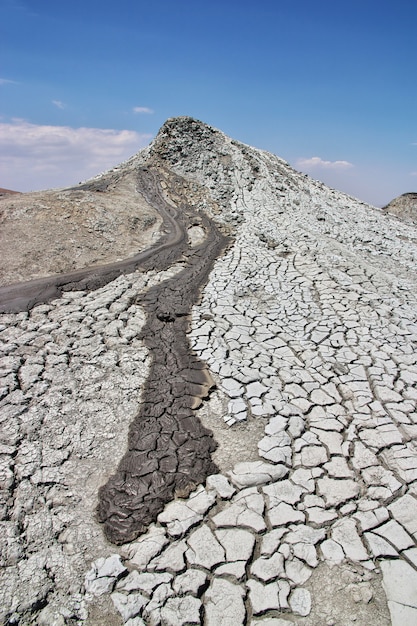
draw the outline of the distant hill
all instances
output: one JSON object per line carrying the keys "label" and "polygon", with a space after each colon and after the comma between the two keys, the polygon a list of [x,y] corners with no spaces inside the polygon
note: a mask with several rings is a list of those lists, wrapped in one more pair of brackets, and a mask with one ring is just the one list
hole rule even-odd
{"label": "distant hill", "polygon": [[0,196],[1,196],[9,194],[16,194],[21,192],[19,192],[3,188],[0,188]]}
{"label": "distant hill", "polygon": [[396,216],[410,220],[417,224],[417,192],[410,192],[401,195],[393,200],[382,209]]}

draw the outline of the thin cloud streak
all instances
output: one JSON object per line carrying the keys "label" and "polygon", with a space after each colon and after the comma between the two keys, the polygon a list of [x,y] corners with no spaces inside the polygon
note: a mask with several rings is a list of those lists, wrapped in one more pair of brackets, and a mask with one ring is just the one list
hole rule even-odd
{"label": "thin cloud streak", "polygon": [[61,101],[59,100],[52,100],[52,104],[54,104],[57,108],[62,109],[64,109],[66,105]]}
{"label": "thin cloud streak", "polygon": [[307,159],[303,158],[298,159],[296,163],[298,167],[309,169],[322,169],[343,170],[353,168],[353,164],[347,161],[341,160],[332,161],[324,160],[320,157],[316,156]]}
{"label": "thin cloud streak", "polygon": [[152,136],[148,134],[141,134],[136,131],[92,128],[74,128],[67,126],[56,126],[38,125],[15,118],[11,123],[0,123],[0,165],[1,175],[0,186],[24,191],[72,185],[95,175],[114,166],[130,157],[149,142]]}
{"label": "thin cloud streak", "polygon": [[18,84],[17,81],[12,80],[3,78],[0,78],[0,85],[14,84]]}
{"label": "thin cloud streak", "polygon": [[136,107],[135,107],[132,109],[135,114],[153,114],[154,112],[151,108],[147,107],[140,106]]}

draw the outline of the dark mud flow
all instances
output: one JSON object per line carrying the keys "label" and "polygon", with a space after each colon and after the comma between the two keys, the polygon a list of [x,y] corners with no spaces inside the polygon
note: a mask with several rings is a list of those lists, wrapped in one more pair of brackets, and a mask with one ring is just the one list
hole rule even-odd
{"label": "dark mud flow", "polygon": [[[140,335],[153,357],[140,411],[130,428],[127,452],[122,459],[116,472],[99,491],[98,520],[103,522],[107,539],[118,544],[129,542],[145,531],[167,502],[171,501],[175,495],[186,495],[210,474],[218,471],[211,459],[211,452],[217,447],[210,433],[199,421],[194,410],[208,394],[213,382],[204,364],[191,352],[187,336],[191,308],[198,300],[216,259],[224,250],[228,241],[205,215],[195,213],[185,204],[176,208],[166,203],[158,189],[155,178],[149,175],[141,188],[150,204],[175,218],[179,241],[176,246],[161,250],[148,259],[144,265],[160,268],[181,260],[185,268],[173,278],[148,290],[137,302],[145,308],[148,320]],[[206,240],[192,249],[186,240],[186,228],[197,222],[206,231]],[[181,186],[180,180],[171,176],[170,184]]]}

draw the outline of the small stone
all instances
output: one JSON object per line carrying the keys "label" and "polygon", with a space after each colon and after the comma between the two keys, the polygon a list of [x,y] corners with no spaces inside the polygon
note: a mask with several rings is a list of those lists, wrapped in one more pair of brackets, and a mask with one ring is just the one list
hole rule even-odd
{"label": "small stone", "polygon": [[366,561],[369,557],[356,529],[356,525],[353,519],[342,519],[335,523],[332,529],[332,538],[341,545],[346,556],[354,561]]}
{"label": "small stone", "polygon": [[294,613],[303,617],[309,615],[311,608],[311,596],[309,591],[305,589],[301,588],[296,588],[290,595],[289,603],[291,608]]}
{"label": "small stone", "polygon": [[285,564],[285,571],[287,578],[291,580],[295,585],[301,585],[305,583],[310,577],[313,571],[309,568],[297,558],[293,558],[292,560],[287,560]]}
{"label": "small stone", "polygon": [[417,538],[417,500],[409,494],[407,494],[392,503],[388,507],[394,518],[396,520],[406,528],[406,530]]}
{"label": "small stone", "polygon": [[218,540],[226,551],[226,557],[227,561],[247,561],[252,555],[255,542],[255,536],[250,531],[237,528],[231,529],[219,529],[214,532]]}
{"label": "small stone", "polygon": [[354,480],[348,479],[334,479],[326,477],[317,480],[318,489],[318,493],[324,497],[327,505],[332,506],[337,506],[357,496],[359,492],[359,485]]}
{"label": "small stone", "polygon": [[139,614],[142,609],[149,601],[146,597],[139,593],[126,595],[118,592],[111,593],[111,598],[116,608],[119,612],[125,622],[131,618],[133,618]]}
{"label": "small stone", "polygon": [[325,448],[320,446],[305,446],[301,451],[301,462],[304,467],[315,467],[323,464],[327,462],[328,458],[327,452]]}
{"label": "small stone", "polygon": [[226,477],[220,474],[209,475],[206,481],[206,487],[208,490],[212,489],[217,493],[220,498],[225,499],[229,499],[235,494],[236,490],[229,482]]}
{"label": "small stone", "polygon": [[240,489],[246,487],[265,484],[269,482],[278,480],[287,475],[289,470],[283,465],[276,465],[267,463],[260,461],[240,463],[236,464],[230,474],[231,482]]}
{"label": "small stone", "polygon": [[175,577],[173,583],[173,588],[176,594],[183,595],[189,594],[197,596],[205,584],[207,576],[203,571],[193,568],[189,568],[182,574]]}
{"label": "small stone", "polygon": [[273,583],[264,585],[256,580],[251,579],[246,583],[249,590],[249,598],[254,615],[259,615],[269,610],[280,610],[279,595],[279,587],[277,583]]}
{"label": "small stone", "polygon": [[242,587],[232,583],[225,579],[219,578],[214,578],[204,597],[205,609],[205,618],[204,622],[205,626],[243,626],[246,612],[243,600],[244,595],[244,591]]}
{"label": "small stone", "polygon": [[331,564],[337,564],[341,563],[344,559],[345,555],[341,546],[337,543],[331,539],[322,542],[320,546],[324,559]]}
{"label": "small stone", "polygon": [[277,552],[269,557],[265,556],[262,556],[253,562],[250,569],[250,573],[265,583],[273,580],[284,574],[284,559],[283,555]]}
{"label": "small stone", "polygon": [[383,576],[383,585],[388,601],[390,601],[417,608],[417,571],[411,566],[403,560],[381,560],[380,565]]}
{"label": "small stone", "polygon": [[153,526],[149,530],[147,534],[140,537],[138,541],[132,544],[131,544],[129,552],[129,563],[136,566],[140,569],[144,569],[153,558],[160,553],[164,546],[169,542],[164,529]]}
{"label": "small stone", "polygon": [[189,564],[202,566],[207,569],[211,569],[215,565],[224,562],[225,558],[225,553],[223,548],[217,540],[210,529],[206,524],[204,524],[191,534],[187,541],[189,548],[186,553],[186,557]]}
{"label": "small stone", "polygon": [[201,624],[200,613],[201,606],[202,604],[200,599],[190,596],[184,596],[186,597],[169,598],[164,606],[161,610],[162,623],[167,626],[181,626],[185,624],[190,625],[197,625]]}
{"label": "small stone", "polygon": [[373,598],[373,593],[371,585],[367,582],[361,582],[363,583],[353,584],[348,587],[351,591],[355,602],[358,603],[368,604]]}

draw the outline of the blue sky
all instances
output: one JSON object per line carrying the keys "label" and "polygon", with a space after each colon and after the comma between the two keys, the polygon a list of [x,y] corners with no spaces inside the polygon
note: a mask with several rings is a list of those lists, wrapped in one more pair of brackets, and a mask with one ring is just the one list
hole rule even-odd
{"label": "blue sky", "polygon": [[277,154],[295,167],[336,188],[380,207],[402,192],[417,191],[417,0],[391,0],[256,0],[152,0],[73,0],[66,2],[43,0],[0,0],[0,186],[24,191],[74,184],[124,160],[150,141],[168,117],[189,114],[220,129],[233,138]]}

